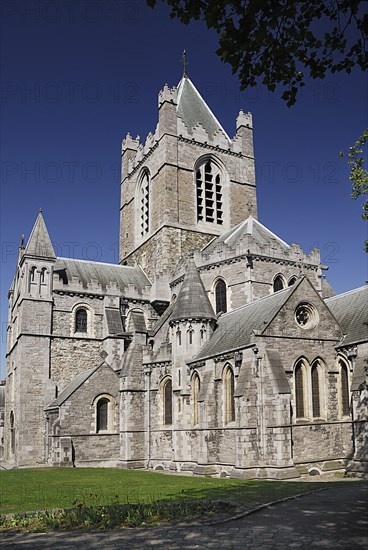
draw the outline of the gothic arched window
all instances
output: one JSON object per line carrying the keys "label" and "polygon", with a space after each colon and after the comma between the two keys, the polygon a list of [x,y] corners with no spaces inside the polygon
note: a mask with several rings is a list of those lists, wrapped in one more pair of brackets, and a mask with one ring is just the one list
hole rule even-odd
{"label": "gothic arched window", "polygon": [[224,374],[224,409],[225,425],[235,420],[235,412],[234,389],[234,375],[233,370],[229,367],[227,367]]}
{"label": "gothic arched window", "polygon": [[170,377],[164,381],[163,386],[163,421],[164,425],[172,425],[172,381]]}
{"label": "gothic arched window", "polygon": [[81,308],[76,311],[75,320],[75,332],[87,333],[87,313],[86,309],[82,308]]}
{"label": "gothic arched window", "polygon": [[196,181],[197,203],[197,221],[203,221],[223,225],[223,210],[222,187],[222,175],[218,166],[212,160],[207,160],[196,169]]}
{"label": "gothic arched window", "polygon": [[297,277],[296,276],[292,276],[289,280],[288,285],[289,287],[294,285],[296,283],[297,279]]}
{"label": "gothic arched window", "polygon": [[226,283],[221,279],[216,283],[215,290],[216,312],[217,314],[221,312],[224,313],[228,312],[227,311],[227,294]]}
{"label": "gothic arched window", "polygon": [[198,400],[200,389],[200,380],[198,374],[195,373],[192,378],[191,386],[192,392],[192,419],[193,425],[197,425],[199,422],[199,407]]}
{"label": "gothic arched window", "polygon": [[274,292],[276,292],[282,290],[284,287],[284,281],[282,276],[281,275],[277,275],[274,280],[273,284],[273,288]]}
{"label": "gothic arched window", "polygon": [[295,393],[296,415],[297,418],[302,418],[305,416],[304,395],[305,391],[304,390],[304,378],[303,365],[300,361],[295,368]]}
{"label": "gothic arched window", "polygon": [[103,431],[107,431],[108,429],[108,418],[109,400],[106,398],[102,398],[98,400],[96,408],[96,431],[98,432]]}
{"label": "gothic arched window", "polygon": [[347,416],[350,414],[349,399],[348,371],[347,366],[340,360],[340,392],[341,408],[341,412],[343,416]]}
{"label": "gothic arched window", "polygon": [[311,375],[312,400],[312,417],[321,417],[320,396],[320,378],[319,369],[317,364],[312,366]]}
{"label": "gothic arched window", "polygon": [[141,238],[149,231],[149,201],[150,173],[146,168],[143,173],[141,177],[139,189],[139,218],[140,226],[139,228]]}

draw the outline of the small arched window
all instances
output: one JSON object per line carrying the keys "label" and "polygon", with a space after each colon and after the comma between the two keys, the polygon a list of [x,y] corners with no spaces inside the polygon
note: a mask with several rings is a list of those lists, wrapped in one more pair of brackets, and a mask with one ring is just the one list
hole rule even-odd
{"label": "small arched window", "polygon": [[221,279],[217,281],[215,288],[216,313],[217,314],[222,313],[226,313],[227,311],[227,294],[226,283]]}
{"label": "small arched window", "polygon": [[321,417],[320,396],[320,375],[318,366],[319,365],[315,364],[312,366],[311,375],[312,399],[312,413],[313,417]]}
{"label": "small arched window", "polygon": [[274,292],[276,292],[282,290],[284,287],[284,281],[282,276],[281,275],[277,275],[274,280],[273,284],[273,288]]}
{"label": "small arched window", "polygon": [[305,416],[304,397],[304,377],[303,366],[300,361],[295,368],[295,394],[296,416],[298,418],[302,418]]}
{"label": "small arched window", "polygon": [[225,424],[227,424],[230,422],[235,421],[235,412],[234,389],[234,374],[231,368],[227,367],[224,374],[224,390]]}
{"label": "small arched window", "polygon": [[98,400],[96,408],[96,431],[99,432],[108,430],[108,418],[109,400],[106,398],[102,398]]}
{"label": "small arched window", "polygon": [[46,268],[42,268],[40,275],[40,283],[43,284],[45,283]]}
{"label": "small arched window", "polygon": [[191,388],[192,390],[192,419],[193,425],[197,425],[199,422],[199,405],[198,401],[200,389],[200,380],[198,374],[195,373],[192,378]]}
{"label": "small arched window", "polygon": [[86,309],[82,308],[81,308],[76,311],[75,322],[75,332],[86,333],[87,331],[87,313]]}
{"label": "small arched window", "polygon": [[350,414],[349,399],[349,393],[348,374],[348,370],[346,365],[340,360],[340,383],[341,405],[341,411],[343,416],[347,416]]}
{"label": "small arched window", "polygon": [[33,266],[30,271],[30,282],[35,282],[36,267],[34,266]]}
{"label": "small arched window", "polygon": [[177,341],[177,345],[180,346],[181,344],[181,330],[178,328],[176,332]]}
{"label": "small arched window", "polygon": [[163,385],[163,421],[164,425],[172,425],[172,382],[171,378],[167,378]]}
{"label": "small arched window", "polygon": [[288,284],[289,287],[294,285],[296,283],[297,279],[297,278],[298,277],[294,276],[290,278]]}

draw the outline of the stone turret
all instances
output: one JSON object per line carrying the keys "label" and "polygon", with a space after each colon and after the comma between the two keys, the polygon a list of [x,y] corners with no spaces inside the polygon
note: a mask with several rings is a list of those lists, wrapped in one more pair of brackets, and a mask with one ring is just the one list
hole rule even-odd
{"label": "stone turret", "polygon": [[20,257],[12,293],[9,320],[10,343],[7,356],[7,374],[9,382],[7,386],[6,416],[7,420],[12,419],[12,428],[9,432],[9,440],[5,442],[5,454],[6,460],[18,466],[43,462],[45,458],[45,449],[43,439],[43,409],[55,396],[55,386],[50,379],[50,355],[53,308],[52,290],[53,268],[56,261],[55,254],[42,214],[40,210],[26,247]]}

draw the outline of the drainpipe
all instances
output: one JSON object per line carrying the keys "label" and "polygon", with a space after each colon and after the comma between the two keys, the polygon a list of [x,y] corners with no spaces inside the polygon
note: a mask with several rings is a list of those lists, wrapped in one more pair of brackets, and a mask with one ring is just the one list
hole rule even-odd
{"label": "drainpipe", "polygon": [[150,411],[150,385],[152,368],[149,366],[145,366],[143,370],[144,374],[146,377],[146,391],[148,394],[147,405],[146,412],[147,410],[146,427],[146,442],[147,460],[146,467],[148,470],[150,461],[151,448],[150,419],[151,412]]}

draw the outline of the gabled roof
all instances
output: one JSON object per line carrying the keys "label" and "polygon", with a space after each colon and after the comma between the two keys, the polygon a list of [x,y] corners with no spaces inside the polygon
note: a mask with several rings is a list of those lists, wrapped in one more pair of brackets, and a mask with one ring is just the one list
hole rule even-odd
{"label": "gabled roof", "polygon": [[246,235],[251,236],[255,243],[259,246],[263,246],[266,244],[270,244],[276,241],[278,245],[287,250],[291,247],[284,241],[272,232],[252,216],[250,215],[248,218],[209,243],[203,250],[204,254],[210,254],[220,245],[232,248]]}
{"label": "gabled roof", "polygon": [[191,362],[195,362],[200,360],[246,347],[254,342],[254,331],[259,332],[263,331],[286,301],[297,286],[295,285],[245,305],[221,316],[218,321],[218,326],[211,338],[194,358]]}
{"label": "gabled roof", "polygon": [[177,99],[177,112],[190,132],[199,122],[207,132],[210,138],[216,131],[221,130],[230,142],[229,137],[194,85],[188,77],[184,76],[178,84]]}
{"label": "gabled roof", "polygon": [[53,271],[65,272],[66,282],[70,283],[73,277],[77,277],[85,288],[94,281],[98,282],[104,290],[109,283],[116,283],[119,288],[123,291],[129,285],[133,285],[138,291],[142,293],[143,289],[151,285],[143,270],[139,267],[134,267],[88,261],[75,259],[61,258],[58,257]]}
{"label": "gabled roof", "polygon": [[45,410],[54,409],[61,406],[89,377],[100,367],[97,367],[81,373],[73,379],[70,383],[59,395],[52,403],[45,408]]}
{"label": "gabled roof", "polygon": [[352,345],[361,342],[368,341],[368,285],[364,286],[327,299],[324,301],[339,323],[345,336],[339,345],[342,346]]}
{"label": "gabled roof", "polygon": [[42,211],[40,210],[25,249],[24,254],[38,257],[55,259],[56,258],[55,254],[49,235],[47,228],[42,215]]}
{"label": "gabled roof", "polygon": [[216,316],[210,302],[195,264],[193,260],[190,259],[182,285],[172,311],[170,322],[186,319],[199,319],[216,320]]}

